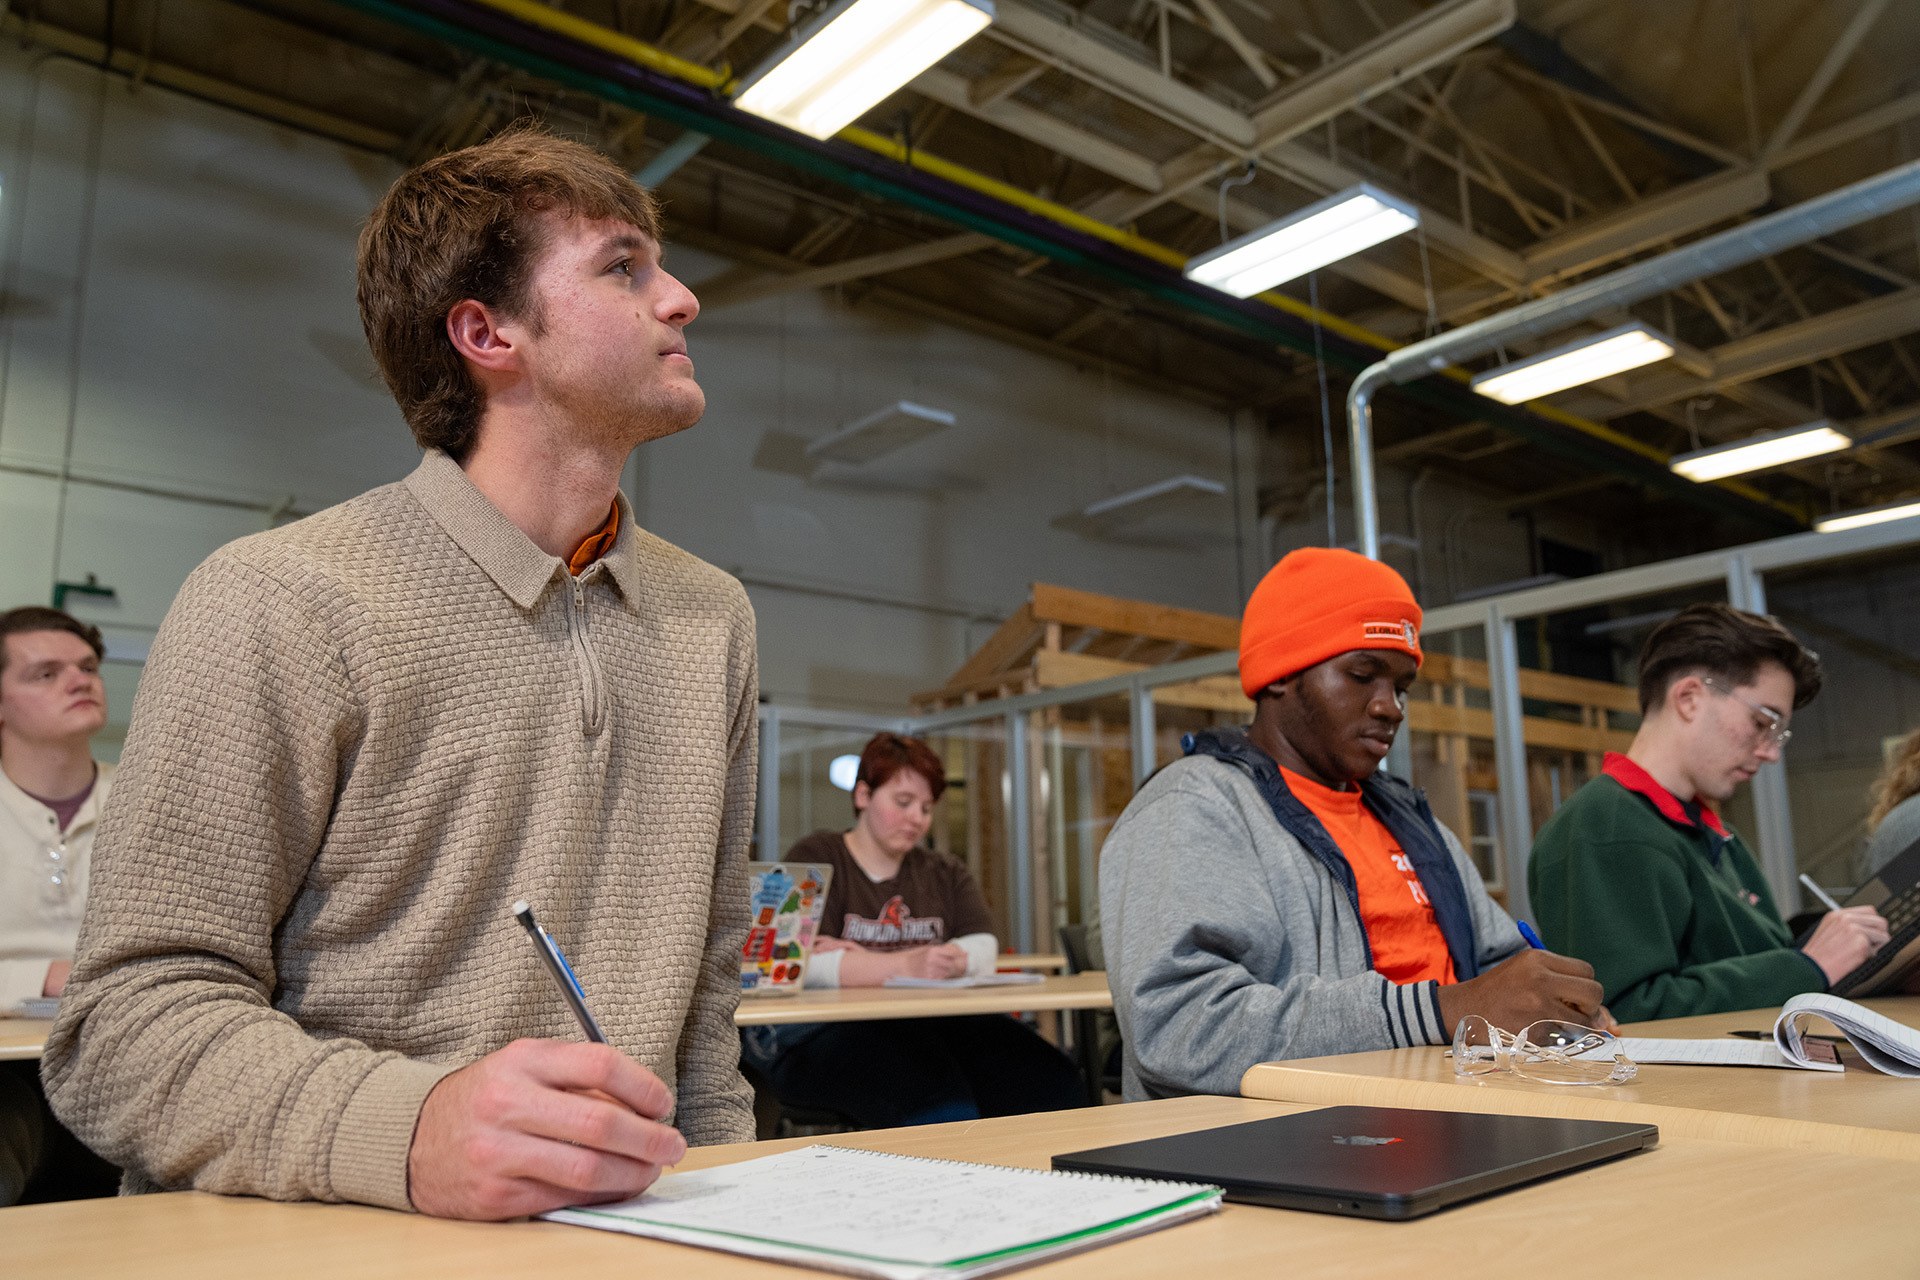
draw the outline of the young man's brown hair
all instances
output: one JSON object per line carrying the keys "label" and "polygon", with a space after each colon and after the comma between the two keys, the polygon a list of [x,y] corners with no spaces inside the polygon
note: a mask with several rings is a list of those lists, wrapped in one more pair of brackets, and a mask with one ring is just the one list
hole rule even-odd
{"label": "young man's brown hair", "polygon": [[1793,708],[1805,707],[1819,693],[1823,679],[1818,657],[1772,617],[1742,611],[1721,603],[1691,605],[1655,628],[1640,655],[1638,693],[1643,716],[1662,704],[1671,685],[1685,674],[1702,673],[1717,677],[1734,689],[1750,683],[1763,663],[1772,662],[1787,670],[1795,685]]}
{"label": "young man's brown hair", "polygon": [[540,330],[537,299],[530,295],[533,269],[545,247],[544,214],[627,222],[658,242],[660,233],[656,201],[613,161],[584,144],[553,136],[534,124],[520,124],[484,143],[441,156],[405,174],[375,207],[360,235],[358,253],[358,302],[369,347],[418,443],[463,459],[474,441],[485,399],[445,331],[448,312],[459,302],[471,298]]}
{"label": "young man's brown hair", "polygon": [[102,634],[98,627],[83,622],[60,610],[41,606],[21,606],[0,614],[0,671],[4,671],[8,656],[7,636],[32,632],[63,631],[78,636],[92,648],[97,658],[104,660],[104,646]]}

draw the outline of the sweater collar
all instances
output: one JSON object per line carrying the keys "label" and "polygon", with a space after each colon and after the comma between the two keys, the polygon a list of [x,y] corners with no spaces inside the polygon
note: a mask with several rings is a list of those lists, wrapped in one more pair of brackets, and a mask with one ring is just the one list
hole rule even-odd
{"label": "sweater collar", "polygon": [[[565,562],[542,551],[477,488],[456,461],[442,450],[428,450],[417,468],[404,481],[409,490],[447,534],[520,609],[531,609],[556,576],[568,576]],[[600,561],[623,598],[630,600],[640,581],[637,531],[630,506],[622,492],[616,494],[620,527],[613,547]],[[588,581],[597,570],[590,565],[581,578]]]}
{"label": "sweater collar", "polygon": [[1723,839],[1727,838],[1727,831],[1716,812],[1702,803],[1696,803],[1691,809],[1657,781],[1643,768],[1624,754],[1609,751],[1604,758],[1602,773],[1627,790],[1646,799],[1665,820],[1680,826],[1690,828],[1703,827]]}

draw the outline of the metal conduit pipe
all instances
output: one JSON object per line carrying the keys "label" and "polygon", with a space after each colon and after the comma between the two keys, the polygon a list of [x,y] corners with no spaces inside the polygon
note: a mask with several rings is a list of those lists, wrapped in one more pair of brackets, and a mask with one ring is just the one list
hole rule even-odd
{"label": "metal conduit pipe", "polygon": [[1356,526],[1363,554],[1379,559],[1378,511],[1374,477],[1371,416],[1374,394],[1387,384],[1404,384],[1490,351],[1504,342],[1553,332],[1609,309],[1619,308],[1920,202],[1920,161],[1915,161],[1621,270],[1397,350],[1362,371],[1351,384],[1348,405]]}
{"label": "metal conduit pipe", "polygon": [[[779,160],[795,168],[913,208],[1073,268],[1125,285],[1233,331],[1304,354],[1321,351],[1330,366],[1358,370],[1369,366],[1388,340],[1279,293],[1241,301],[1185,279],[1178,269],[1185,255],[1026,193],[1000,181],[856,128],[822,144],[737,110],[716,93],[726,76],[530,0],[336,0],[344,5],[453,43],[488,57]],[[1736,481],[1701,487],[1671,474],[1655,452],[1595,422],[1481,401],[1462,387],[1442,385],[1411,388],[1408,394],[1455,412],[1472,412],[1549,452],[1583,466],[1609,470],[1698,506],[1780,532],[1804,527],[1801,514]],[[1317,321],[1323,332],[1317,343],[1310,326]]]}

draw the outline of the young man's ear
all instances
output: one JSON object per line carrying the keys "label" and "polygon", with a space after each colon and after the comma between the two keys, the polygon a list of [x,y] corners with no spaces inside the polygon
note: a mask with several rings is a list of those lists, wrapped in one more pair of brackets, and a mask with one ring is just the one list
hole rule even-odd
{"label": "young man's ear", "polygon": [[510,372],[517,369],[518,353],[511,334],[504,331],[505,317],[494,309],[474,299],[464,299],[448,311],[446,326],[449,339],[457,353],[465,360],[481,369],[496,372]]}
{"label": "young man's ear", "polygon": [[852,793],[852,801],[856,814],[862,811],[870,804],[872,796],[872,788],[864,781],[857,781]]}
{"label": "young man's ear", "polygon": [[1689,674],[1676,679],[1668,688],[1662,706],[1673,713],[1683,722],[1690,722],[1698,716],[1702,702],[1709,692],[1699,675]]}

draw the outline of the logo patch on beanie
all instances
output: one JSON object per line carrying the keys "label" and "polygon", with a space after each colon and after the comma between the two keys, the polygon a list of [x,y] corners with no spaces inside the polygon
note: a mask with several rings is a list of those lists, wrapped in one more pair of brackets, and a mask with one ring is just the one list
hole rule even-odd
{"label": "logo patch on beanie", "polygon": [[1418,630],[1411,620],[1403,619],[1397,622],[1363,622],[1363,637],[1369,641],[1382,641],[1401,644],[1412,650],[1418,648]]}

